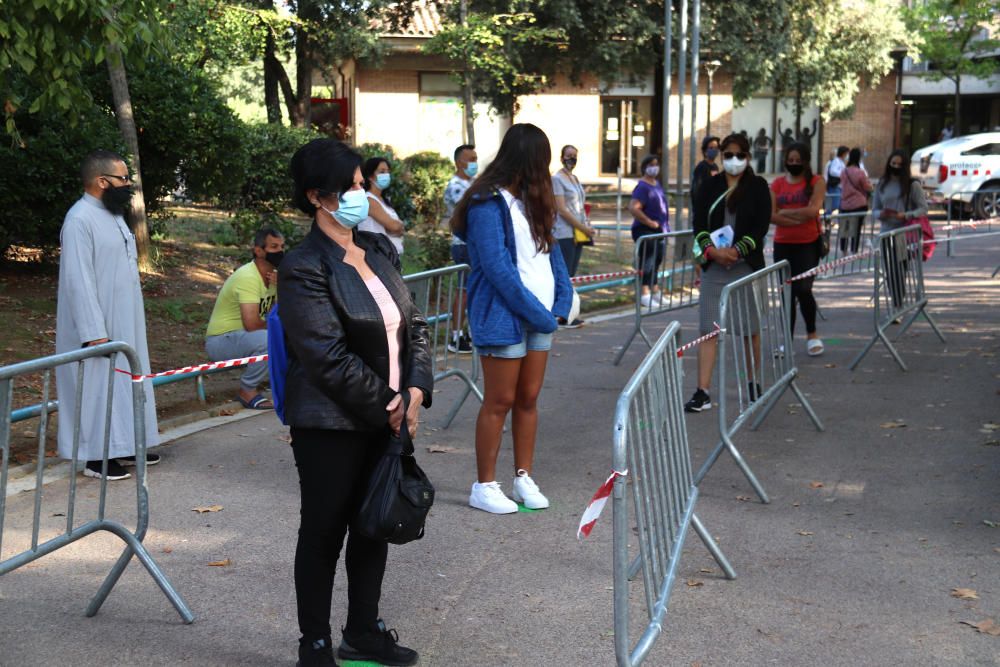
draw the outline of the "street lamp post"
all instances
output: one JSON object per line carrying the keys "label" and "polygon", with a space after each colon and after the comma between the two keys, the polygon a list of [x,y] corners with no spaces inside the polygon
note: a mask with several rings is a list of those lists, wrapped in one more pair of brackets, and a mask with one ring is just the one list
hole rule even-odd
{"label": "street lamp post", "polygon": [[711,108],[713,85],[713,77],[715,72],[721,65],[721,61],[713,59],[705,62],[704,65],[708,79],[707,94],[707,113],[706,136],[711,136],[711,123],[712,121]]}

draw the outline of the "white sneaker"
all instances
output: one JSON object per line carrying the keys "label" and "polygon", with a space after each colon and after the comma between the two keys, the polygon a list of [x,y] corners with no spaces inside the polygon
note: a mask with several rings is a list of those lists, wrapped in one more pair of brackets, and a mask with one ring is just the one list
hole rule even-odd
{"label": "white sneaker", "polygon": [[513,488],[512,495],[515,501],[523,503],[527,509],[544,509],[549,507],[549,501],[540,491],[538,487],[525,470],[519,469],[513,483]]}
{"label": "white sneaker", "polygon": [[658,302],[654,302],[653,298],[651,294],[642,294],[640,298],[640,303],[642,307],[647,308],[654,306],[659,306]]}
{"label": "white sneaker", "polygon": [[654,306],[661,307],[666,306],[666,299],[665,299],[662,291],[653,294],[653,300]]}
{"label": "white sneaker", "polygon": [[518,511],[518,505],[503,493],[498,482],[494,481],[486,483],[473,483],[469,500],[471,507],[495,514],[503,514],[514,513]]}

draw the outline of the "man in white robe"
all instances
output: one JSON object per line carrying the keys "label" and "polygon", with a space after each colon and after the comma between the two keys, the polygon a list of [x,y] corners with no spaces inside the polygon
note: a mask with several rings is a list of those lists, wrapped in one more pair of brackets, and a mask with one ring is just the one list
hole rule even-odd
{"label": "man in white robe", "polygon": [[[67,213],[60,235],[61,251],[57,305],[56,352],[66,352],[109,341],[124,341],[136,350],[142,368],[132,369],[133,373],[150,373],[142,295],[137,262],[138,256],[135,240],[123,217],[131,197],[131,182],[125,162],[115,153],[99,150],[87,155],[80,170],[85,192]],[[86,461],[84,475],[100,478],[106,426],[109,363],[107,359],[92,359],[84,362],[82,404],[78,412],[76,404],[78,364],[58,366],[56,373],[59,408],[58,450],[61,458],[72,458],[74,430],[79,411],[80,429],[78,460]],[[136,449],[133,416],[132,381],[128,375],[115,373],[111,410],[108,479],[124,479],[131,476],[123,466],[134,465]],[[144,380],[146,446],[151,447],[159,443],[152,385],[150,380]],[[115,360],[116,367],[128,371],[128,360],[120,353]],[[148,453],[147,464],[157,464],[160,456]]]}

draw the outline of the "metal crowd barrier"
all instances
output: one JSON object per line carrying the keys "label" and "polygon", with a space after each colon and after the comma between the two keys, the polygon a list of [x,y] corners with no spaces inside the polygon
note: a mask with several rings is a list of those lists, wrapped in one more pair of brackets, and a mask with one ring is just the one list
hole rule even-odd
{"label": "metal crowd barrier", "polygon": [[767,494],[733,442],[733,437],[746,422],[753,419],[751,429],[756,430],[788,389],[792,390],[818,431],[823,431],[824,427],[795,381],[799,371],[794,361],[793,340],[790,328],[791,293],[788,262],[783,260],[732,282],[723,288],[720,301],[720,332],[717,349],[719,420],[720,441],[695,476],[694,482],[699,485],[724,450],[728,450],[763,503],[770,502]]}
{"label": "metal crowd barrier", "polygon": [[[638,665],[644,660],[661,632],[688,527],[692,526],[728,579],[734,579],[736,574],[715,542],[693,512],[699,491],[692,481],[690,454],[683,408],[683,387],[681,363],[677,354],[680,338],[680,324],[675,321],[669,325],[630,379],[618,399],[615,416],[613,464],[616,470],[628,470],[628,475],[615,478],[613,493],[614,640],[618,666]],[[631,646],[629,581],[641,569],[648,622],[635,646]],[[629,543],[634,540],[626,488],[631,484],[635,521],[638,526],[637,553],[634,559],[629,555]]]}
{"label": "metal crowd barrier", "polygon": [[[465,315],[464,298],[465,284],[469,269],[468,265],[463,264],[445,267],[404,276],[404,282],[409,286],[414,302],[427,319],[432,353],[436,366],[434,382],[450,377],[458,377],[465,385],[463,392],[453,405],[446,418],[444,428],[448,428],[470,394],[474,395],[481,403],[484,397],[477,384],[479,373],[479,365],[476,353],[462,355],[447,349],[453,330],[463,329]],[[463,368],[462,356],[468,357],[468,368]]]}
{"label": "metal crowd barrier", "polygon": [[899,338],[919,316],[923,315],[943,344],[945,339],[926,309],[928,301],[924,288],[922,252],[922,233],[919,225],[912,225],[883,233],[878,237],[879,259],[876,263],[873,294],[875,334],[849,366],[853,371],[877,341],[881,341],[904,372],[908,369],[885,332],[888,327],[908,316],[894,340]]}
{"label": "metal crowd barrier", "polygon": [[[952,257],[952,246],[951,241],[953,237],[972,235],[979,233],[992,231],[993,219],[1000,217],[1000,188],[992,187],[978,190],[960,191],[950,193],[943,202],[946,211],[947,219],[943,241],[946,248],[946,256]],[[973,218],[982,218],[983,223],[974,227],[970,225],[953,225],[954,221],[958,223],[967,204],[971,209]]]}
{"label": "metal crowd barrier", "polygon": [[[869,211],[823,215],[824,231],[829,234],[830,252],[821,262],[832,262],[853,255],[869,251],[874,247],[878,234],[876,222]],[[873,271],[875,265],[874,256],[871,254],[835,267],[816,276],[816,280],[821,280]]]}
{"label": "metal crowd barrier", "polygon": [[[633,265],[637,272],[634,279],[635,301],[634,327],[616,355],[613,363],[618,366],[637,334],[652,348],[652,342],[642,327],[643,318],[697,304],[695,263],[693,253],[693,231],[687,230],[641,236],[635,243]],[[661,258],[655,282],[662,300],[652,300],[645,307],[641,302],[643,276],[654,270],[651,259],[657,256]]]}
{"label": "metal crowd barrier", "polygon": [[[37,435],[38,451],[31,547],[0,562],[1,576],[98,531],[108,531],[120,537],[127,546],[87,608],[86,616],[95,616],[134,555],[143,565],[186,623],[194,621],[193,614],[142,544],[149,523],[149,502],[146,481],[145,394],[141,383],[132,383],[132,399],[136,462],[137,515],[135,532],[131,532],[121,523],[106,518],[107,478],[100,479],[97,518],[74,526],[76,502],[77,475],[70,476],[65,530],[57,536],[40,543],[40,532],[45,451],[49,411],[41,411]],[[52,371],[61,365],[76,364],[77,388],[76,397],[61,397],[63,401],[73,400],[75,405],[83,407],[84,370],[89,366],[91,371],[100,372],[84,360],[101,358],[108,360],[107,409],[104,418],[103,471],[107,472],[111,426],[111,408],[115,382],[115,366],[119,353],[126,358],[132,371],[140,371],[139,359],[132,347],[122,342],[110,342],[95,346],[36,359],[0,368],[0,554],[2,554],[3,526],[5,517],[14,383],[18,377],[43,372],[42,405],[47,405],[50,396]],[[82,409],[77,409],[73,437],[72,471],[78,468]]]}

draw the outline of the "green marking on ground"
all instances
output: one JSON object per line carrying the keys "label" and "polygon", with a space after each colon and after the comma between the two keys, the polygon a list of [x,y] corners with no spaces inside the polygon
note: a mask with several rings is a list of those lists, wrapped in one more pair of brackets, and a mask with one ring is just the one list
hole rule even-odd
{"label": "green marking on ground", "polygon": [[843,345],[843,339],[837,338],[823,338],[824,345]]}
{"label": "green marking on ground", "polygon": [[383,667],[381,663],[370,661],[365,661],[343,660],[338,659],[338,664],[342,667]]}
{"label": "green marking on ground", "polygon": [[518,507],[518,513],[534,513],[540,511],[540,510],[531,509],[526,507],[523,503],[517,503]]}

